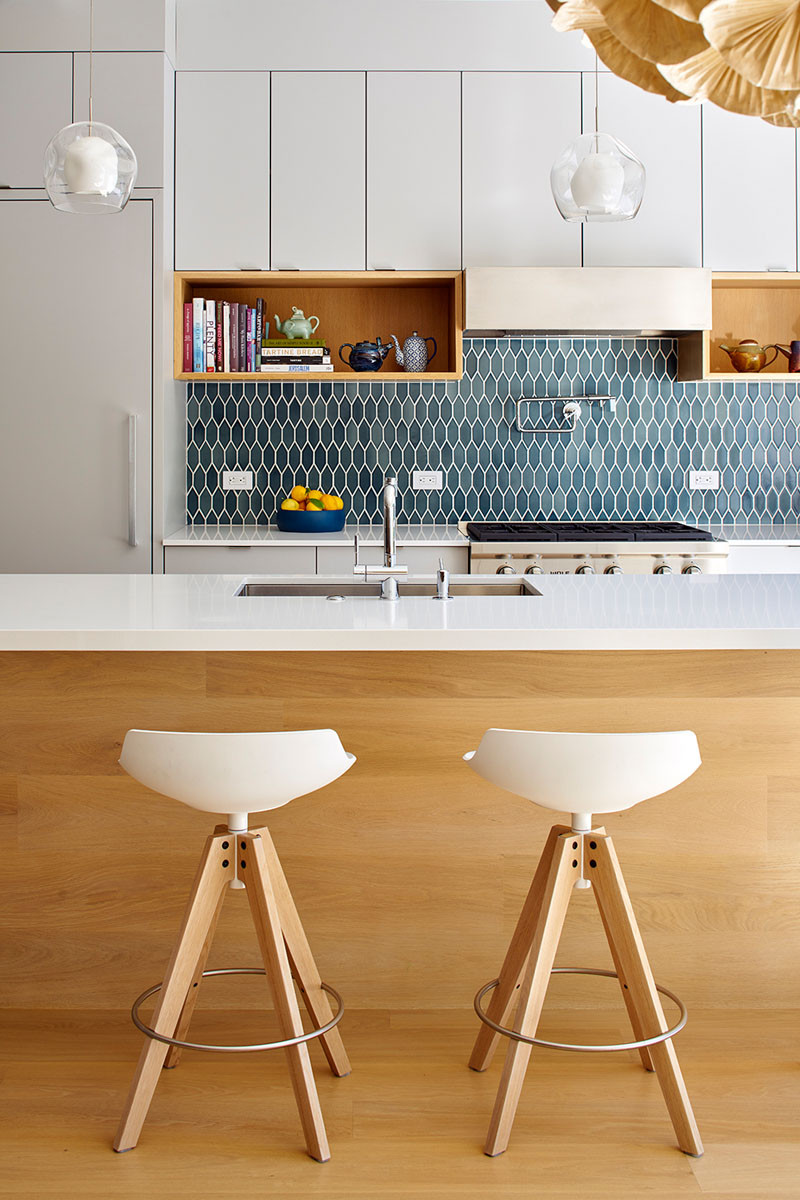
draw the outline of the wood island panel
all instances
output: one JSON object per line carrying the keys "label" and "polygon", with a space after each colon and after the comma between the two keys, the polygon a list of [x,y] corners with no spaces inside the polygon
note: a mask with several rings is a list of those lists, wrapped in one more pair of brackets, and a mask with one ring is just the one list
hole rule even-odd
{"label": "wood island panel", "polygon": [[[332,726],[359,761],[343,779],[270,815],[271,830],[324,978],[340,989],[350,1009],[469,1009],[476,987],[495,976],[553,816],[489,785],[460,762],[487,726],[610,731],[694,728],[705,766],[682,787],[626,813],[604,817],[618,850],[657,979],[702,1008],[796,1008],[800,940],[796,913],[800,876],[800,652],[577,652],[164,653],[0,653],[0,806],[4,891],[0,920],[0,1005],[8,1008],[119,1009],[162,975],[211,818],[147,791],[116,765],[124,732],[131,727],[240,731]],[[610,965],[591,892],[575,894],[558,960],[563,965]],[[209,966],[241,965],[258,960],[245,900],[231,892]],[[261,988],[239,979],[204,989],[205,1008],[259,1007]],[[613,1001],[596,985],[556,980],[553,1001],[562,1009]]]}

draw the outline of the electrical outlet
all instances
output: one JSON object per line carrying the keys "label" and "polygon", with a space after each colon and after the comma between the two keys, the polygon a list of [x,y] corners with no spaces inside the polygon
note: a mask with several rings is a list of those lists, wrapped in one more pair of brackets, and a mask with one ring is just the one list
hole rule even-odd
{"label": "electrical outlet", "polygon": [[241,471],[222,471],[222,489],[228,491],[250,490],[253,486],[253,473],[250,469]]}
{"label": "electrical outlet", "polygon": [[703,470],[701,471],[689,471],[689,490],[717,490],[719,487],[719,470]]}
{"label": "electrical outlet", "polygon": [[415,490],[443,490],[443,473],[440,471],[429,471],[414,471],[412,474],[412,488]]}

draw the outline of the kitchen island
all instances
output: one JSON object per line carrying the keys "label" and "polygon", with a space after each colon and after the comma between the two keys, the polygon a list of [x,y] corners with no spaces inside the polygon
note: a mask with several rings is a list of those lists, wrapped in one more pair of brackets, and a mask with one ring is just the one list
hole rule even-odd
{"label": "kitchen island", "polygon": [[[149,1195],[170,1155],[176,1119],[220,1194],[232,1167],[220,1146],[235,1144],[238,1163],[255,1153],[254,1189],[262,1189],[262,1164],[277,1162],[298,1195],[309,1185],[291,1102],[283,1133],[262,1131],[263,1087],[288,1088],[280,1055],[220,1066],[215,1056],[194,1056],[159,1089],[139,1152],[121,1161],[108,1149],[140,1040],[124,1010],[136,994],[162,977],[201,845],[214,819],[142,789],[116,763],[128,728],[238,731],[332,726],[359,761],[344,778],[269,815],[269,823],[323,975],[343,993],[354,1074],[346,1081],[319,1074],[333,1151],[331,1195],[378,1194],[363,1150],[396,1138],[398,1159],[464,1195],[528,1187],[531,1169],[563,1182],[567,1131],[580,1104],[589,1123],[600,1080],[586,1087],[585,1071],[601,1071],[614,1111],[585,1143],[589,1161],[570,1167],[575,1185],[598,1167],[642,1171],[672,1197],[728,1177],[729,1140],[752,1141],[753,1103],[787,1157],[764,1167],[767,1178],[792,1180],[793,1115],[771,1064],[791,1066],[781,1039],[796,1017],[800,759],[800,576],[537,578],[541,596],[457,597],[454,601],[237,597],[242,577],[4,576],[0,578],[0,802],[5,886],[0,925],[0,973],[11,1060],[4,1069],[20,1124],[15,1145],[41,1140],[37,1178],[60,1195],[66,1147],[79,1146],[103,1195]],[[479,1154],[497,1073],[477,1076],[464,1067],[475,1029],[471,997],[496,972],[553,815],[487,785],[460,760],[488,726],[600,731],[694,728],[704,765],[683,787],[604,822],[613,831],[656,976],[681,995],[693,1014],[679,1049],[708,1151],[699,1164],[676,1153],[657,1089],[631,1062],[565,1064],[561,1056],[539,1058],[527,1086],[513,1148],[500,1164]],[[623,1040],[627,1021],[606,981],[556,979],[544,1028],[560,1039]],[[270,1017],[240,1014],[263,1004],[263,987],[236,979],[204,985],[196,1033],[230,1041],[232,1009],[258,1040]],[[610,966],[591,891],[576,896],[559,955],[560,964]],[[226,906],[210,967],[256,962],[247,906],[233,893]],[[768,1065],[737,1058],[736,1076],[725,1076],[730,1046],[770,1045]],[[15,1195],[26,1194],[22,1166],[14,1176]],[[381,1076],[375,1056],[392,1064]]]}

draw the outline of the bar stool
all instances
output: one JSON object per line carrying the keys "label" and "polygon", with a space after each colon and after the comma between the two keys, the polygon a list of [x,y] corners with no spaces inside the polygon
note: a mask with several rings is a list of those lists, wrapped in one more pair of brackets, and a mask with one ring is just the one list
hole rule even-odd
{"label": "bar stool", "polygon": [[[556,825],[551,829],[498,978],[485,985],[475,996],[475,1009],[482,1022],[469,1064],[477,1072],[489,1067],[500,1034],[510,1039],[485,1148],[487,1156],[500,1155],[507,1147],[532,1046],[589,1051],[638,1049],[646,1071],[655,1070],[682,1152],[700,1157],[703,1148],[672,1040],[686,1022],[686,1008],[671,991],[655,984],[611,838],[602,827],[592,828],[592,814],[624,811],[685,781],[701,764],[696,737],[691,731],[620,734],[595,734],[523,731],[492,728],[485,732],[478,749],[463,757],[480,776],[545,808],[572,813],[572,826]],[[535,1037],[550,976],[554,973],[612,976],[619,980],[635,1040],[618,1045],[579,1045],[546,1041]],[[587,968],[554,968],[553,964],[573,887],[593,889],[614,964],[614,972]],[[679,1005],[680,1019],[669,1028],[658,993],[664,993]],[[518,1001],[513,1027],[507,1024],[518,992]],[[485,1012],[480,1005],[487,992],[493,992]]]}
{"label": "bar stool", "polygon": [[[163,982],[144,991],[131,1008],[135,1025],[147,1035],[113,1145],[120,1153],[135,1148],[163,1066],[176,1067],[181,1048],[237,1052],[284,1048],[309,1155],[322,1163],[330,1154],[307,1043],[319,1037],[333,1075],[345,1076],[351,1069],[337,1026],[344,1009],[340,995],[321,980],[268,829],[248,830],[248,813],[274,809],[332,782],[351,768],[356,759],[344,750],[334,730],[242,733],[190,733],[132,730],[126,734],[119,762],[125,771],[147,787],[204,812],[227,813],[228,825],[218,825],[206,841],[182,924]],[[201,978],[221,974],[263,974],[268,978],[282,1039],[271,1043],[216,1046],[186,1041]],[[246,890],[264,964],[262,968],[229,968],[207,972],[205,966],[227,889]],[[305,1034],[292,980],[296,980],[315,1028]],[[139,1006],[154,993],[159,993],[150,1027],[139,1016]],[[338,1010],[334,1015],[327,996],[334,998]]]}

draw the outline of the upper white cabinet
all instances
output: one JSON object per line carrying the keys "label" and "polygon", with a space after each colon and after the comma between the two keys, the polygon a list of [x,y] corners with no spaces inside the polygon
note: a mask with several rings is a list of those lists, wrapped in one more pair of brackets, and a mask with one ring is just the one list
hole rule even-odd
{"label": "upper white cabinet", "polygon": [[703,108],[703,207],[704,265],[719,271],[763,271],[774,269],[793,271],[797,270],[797,188],[794,129],[778,129],[756,118],[729,113],[707,103]]}
{"label": "upper white cabinet", "polygon": [[463,266],[578,266],[581,262],[580,227],[562,221],[554,204],[549,183],[549,166],[567,142],[580,133],[581,105],[581,78],[579,73],[544,72],[540,73],[465,73],[463,77]]}
{"label": "upper white cabinet", "polygon": [[[700,266],[702,262],[701,197],[701,115],[699,106],[678,106],[602,71],[599,83],[599,123],[602,131],[612,134],[628,146],[644,163],[647,177],[643,203],[635,220],[616,223],[588,223],[584,229],[584,264],[588,266]],[[584,131],[594,129],[594,77],[584,76]]]}
{"label": "upper white cabinet", "polygon": [[367,75],[367,269],[458,269],[461,265],[461,121],[460,74],[451,72],[380,72]]}
{"label": "upper white cabinet", "polygon": [[4,115],[0,128],[0,185],[16,188],[43,188],[43,162],[45,148],[55,133],[72,120],[72,56],[67,53],[0,53],[0,110]]}
{"label": "upper white cabinet", "polygon": [[272,75],[272,164],[271,269],[365,270],[365,74],[358,72],[277,72]]}
{"label": "upper white cabinet", "polygon": [[176,75],[175,242],[175,265],[178,270],[225,270],[246,268],[269,269],[269,191],[270,89],[269,74],[254,72],[183,72]]}
{"label": "upper white cabinet", "polygon": [[[110,125],[120,133],[133,148],[138,164],[136,187],[152,188],[164,186],[165,157],[172,144],[172,137],[166,137],[166,113],[171,110],[166,88],[172,88],[172,72],[163,53],[95,53],[93,71],[93,113],[96,120]],[[88,118],[88,54],[75,54],[74,83],[74,113],[77,122]],[[209,157],[216,152],[212,146]]]}

